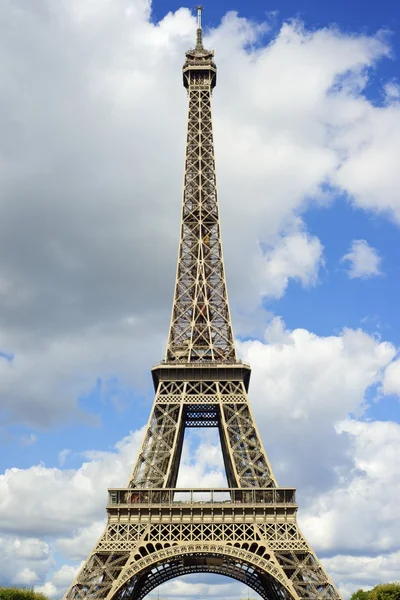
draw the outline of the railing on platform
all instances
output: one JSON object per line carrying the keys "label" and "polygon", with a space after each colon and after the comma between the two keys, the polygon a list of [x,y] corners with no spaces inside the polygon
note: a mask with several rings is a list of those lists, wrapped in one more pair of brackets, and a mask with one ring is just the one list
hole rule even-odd
{"label": "railing on platform", "polygon": [[239,489],[171,489],[167,488],[155,489],[128,489],[109,489],[109,505],[133,504],[150,505],[167,505],[206,504],[296,504],[295,493],[295,489],[291,488],[271,488],[259,489],[253,488],[249,489],[245,488]]}
{"label": "railing on platform", "polygon": [[227,359],[209,360],[205,359],[203,360],[199,359],[188,362],[186,359],[180,360],[181,359],[167,360],[163,359],[152,367],[155,368],[162,366],[169,366],[173,367],[177,366],[190,367],[204,367],[206,366],[213,367],[236,366],[241,367],[250,368],[250,364],[246,363],[239,359]]}

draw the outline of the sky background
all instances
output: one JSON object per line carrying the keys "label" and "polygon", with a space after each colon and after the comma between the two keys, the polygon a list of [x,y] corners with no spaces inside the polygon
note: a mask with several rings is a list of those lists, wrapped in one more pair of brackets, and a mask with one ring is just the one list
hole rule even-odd
{"label": "sky background", "polygon": [[[170,317],[179,231],[187,104],[181,73],[185,51],[194,45],[196,24],[190,8],[172,0],[4,0],[0,6],[0,484],[0,585],[29,585],[59,599],[105,527],[106,488],[126,485],[153,401],[150,368],[163,357]],[[280,486],[298,487],[299,525],[346,599],[358,587],[369,588],[379,582],[400,579],[400,315],[400,169],[399,7],[393,2],[243,1],[234,3],[215,1],[204,4],[205,47],[214,49],[219,75],[213,98],[214,131],[225,260],[233,324],[241,357],[252,364],[250,399],[267,452]],[[186,437],[179,484],[225,485],[217,437],[199,430]],[[209,575],[172,580],[159,596],[177,600],[247,596],[247,589],[231,580]]]}

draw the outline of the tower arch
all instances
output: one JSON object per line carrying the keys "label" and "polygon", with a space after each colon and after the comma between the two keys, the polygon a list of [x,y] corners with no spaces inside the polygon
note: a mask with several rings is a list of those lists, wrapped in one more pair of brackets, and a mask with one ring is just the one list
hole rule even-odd
{"label": "tower arch", "polygon": [[118,588],[113,590],[112,600],[128,600],[133,597],[137,600],[141,600],[155,588],[169,580],[182,576],[195,573],[212,573],[226,576],[245,584],[267,600],[299,600],[298,595],[278,565],[273,563],[270,558],[262,558],[256,554],[240,548],[218,544],[185,544],[166,548],[148,555],[126,566],[120,575]]}

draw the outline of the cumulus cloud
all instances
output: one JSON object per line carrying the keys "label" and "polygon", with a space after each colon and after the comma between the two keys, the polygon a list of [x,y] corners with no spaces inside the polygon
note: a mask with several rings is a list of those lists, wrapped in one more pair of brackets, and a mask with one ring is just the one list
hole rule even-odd
{"label": "cumulus cloud", "polygon": [[384,394],[395,394],[400,396],[400,360],[396,360],[387,367],[385,371],[382,387]]}
{"label": "cumulus cloud", "polygon": [[159,590],[162,597],[175,597],[184,599],[188,599],[196,596],[201,598],[210,597],[231,598],[236,596],[240,597],[240,595],[244,596],[243,592],[247,587],[224,577],[212,576],[209,582],[204,582],[204,575],[201,582],[198,575],[190,575],[183,578],[175,579],[167,583],[160,586]]}
{"label": "cumulus cloud", "polygon": [[[104,531],[105,523],[104,517],[100,520],[92,521],[92,516],[91,514],[88,524],[77,529],[76,529],[71,536],[71,530],[66,531],[69,535],[65,537],[58,537],[55,545],[58,551],[68,560],[74,561],[85,560],[89,554],[91,552],[96,541]],[[121,484],[126,486],[126,481]],[[107,487],[111,484],[107,483]],[[104,511],[104,504],[103,506],[103,513]]]}
{"label": "cumulus cloud", "polygon": [[144,433],[140,430],[129,435],[116,444],[114,451],[92,454],[78,470],[68,469],[49,468],[42,465],[35,465],[27,469],[10,468],[0,478],[0,526],[4,532],[28,534],[32,536],[61,535],[74,530],[73,537],[80,537],[79,529],[89,525],[92,531],[97,531],[93,522],[104,517],[104,508],[107,501],[107,486],[124,487]]}
{"label": "cumulus cloud", "polygon": [[266,251],[260,264],[261,294],[269,297],[280,298],[284,293],[291,278],[299,281],[305,287],[314,285],[317,281],[319,268],[323,265],[323,248],[319,239],[302,232],[296,232],[283,237],[270,249]]}
{"label": "cumulus cloud", "polygon": [[310,542],[319,549],[332,553],[338,550],[359,554],[367,549],[371,553],[398,553],[398,542],[400,534],[400,510],[398,500],[400,489],[400,464],[397,457],[400,451],[400,424],[385,422],[363,422],[347,420],[338,425],[338,433],[349,437],[352,451],[353,468],[341,481],[339,485],[325,494],[321,495],[302,512],[301,521],[307,531]]}
{"label": "cumulus cloud", "polygon": [[215,429],[209,430],[190,430],[186,432],[182,452],[182,456],[177,483],[177,487],[193,487],[193,481],[198,486],[200,481],[202,487],[226,487],[227,483],[224,470],[222,453],[219,438],[219,434]]}
{"label": "cumulus cloud", "polygon": [[365,590],[369,589],[375,586],[377,582],[388,582],[398,580],[398,575],[400,571],[400,552],[396,551],[387,555],[373,556],[360,556],[342,555],[324,559],[323,564],[335,581],[339,581],[343,582],[339,588],[343,596],[347,598],[361,587]]}
{"label": "cumulus cloud", "polygon": [[0,574],[0,584],[9,584],[23,586],[31,586],[39,582],[45,577],[54,564],[54,560],[48,543],[38,538],[27,538],[23,536],[3,535],[0,535],[0,558],[2,566]]}
{"label": "cumulus cloud", "polygon": [[389,217],[400,224],[400,206],[398,193],[400,180],[395,158],[400,149],[400,132],[394,121],[400,117],[400,104],[396,95],[392,95],[393,87],[386,88],[386,106],[381,112],[378,108],[374,109],[368,101],[359,102],[352,116],[355,120],[354,125],[342,130],[336,141],[338,150],[346,154],[335,175],[332,180],[350,195],[355,205],[363,209],[376,212]]}
{"label": "cumulus cloud", "polygon": [[[253,408],[280,485],[295,485],[305,495],[330,486],[340,477],[340,469],[349,467],[348,442],[337,434],[334,426],[349,414],[362,414],[367,390],[381,382],[386,368],[396,355],[396,348],[390,343],[379,340],[361,330],[344,329],[339,335],[322,337],[304,329],[288,330],[281,319],[273,318],[265,333],[265,341],[251,340],[239,344],[240,355],[252,365],[253,371],[250,393]],[[285,443],[281,440],[284,431]]]}
{"label": "cumulus cloud", "polygon": [[76,575],[80,567],[73,567],[69,565],[64,565],[53,573],[51,581],[48,581],[44,584],[35,586],[35,591],[42,593],[51,598],[60,598],[64,594]]}
{"label": "cumulus cloud", "polygon": [[395,81],[390,81],[384,85],[384,91],[386,98],[388,102],[395,100],[396,101],[400,100],[400,85]]}
{"label": "cumulus cloud", "polygon": [[367,240],[353,240],[349,251],[342,257],[342,261],[349,263],[347,271],[349,278],[369,278],[377,275],[381,275],[380,267],[381,259],[377,250],[368,244]]}

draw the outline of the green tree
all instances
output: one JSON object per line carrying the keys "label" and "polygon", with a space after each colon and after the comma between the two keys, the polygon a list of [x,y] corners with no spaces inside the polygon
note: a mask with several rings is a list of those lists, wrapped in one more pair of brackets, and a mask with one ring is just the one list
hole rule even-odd
{"label": "green tree", "polygon": [[33,589],[26,588],[8,587],[0,587],[0,600],[48,600],[47,597],[40,593],[36,593]]}
{"label": "green tree", "polygon": [[369,600],[400,600],[400,582],[395,582],[391,583],[380,584],[374,587],[370,592],[370,596]]}
{"label": "green tree", "polygon": [[395,582],[391,583],[384,583],[376,585],[372,590],[366,591],[360,589],[351,596],[350,600],[400,600],[400,582]]}
{"label": "green tree", "polygon": [[370,591],[365,591],[361,589],[359,589],[351,596],[350,600],[370,600]]}

